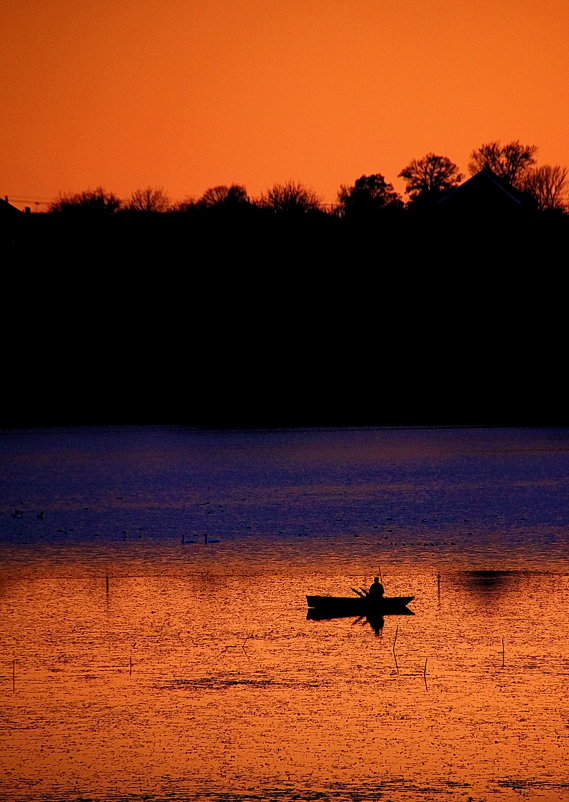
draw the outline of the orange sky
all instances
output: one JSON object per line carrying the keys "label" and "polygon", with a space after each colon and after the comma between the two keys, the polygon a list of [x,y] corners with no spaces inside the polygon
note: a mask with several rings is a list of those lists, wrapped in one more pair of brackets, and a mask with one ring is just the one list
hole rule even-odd
{"label": "orange sky", "polygon": [[46,200],[101,185],[121,197],[148,185],[163,187],[173,200],[199,196],[211,185],[241,183],[253,198],[275,183],[295,179],[313,188],[326,201],[334,201],[340,184],[352,184],[359,175],[380,172],[402,190],[397,174],[411,160],[432,151],[452,158],[466,174],[470,151],[487,140],[515,140],[538,145],[538,162],[569,166],[569,0],[2,0],[0,7],[0,195],[27,201]]}

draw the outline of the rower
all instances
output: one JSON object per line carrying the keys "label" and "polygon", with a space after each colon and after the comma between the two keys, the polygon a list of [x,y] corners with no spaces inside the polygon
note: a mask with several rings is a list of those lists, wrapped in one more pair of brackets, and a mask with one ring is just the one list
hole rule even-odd
{"label": "rower", "polygon": [[371,598],[377,599],[383,597],[384,593],[383,585],[379,582],[379,577],[375,577],[373,582],[369,589],[368,594]]}

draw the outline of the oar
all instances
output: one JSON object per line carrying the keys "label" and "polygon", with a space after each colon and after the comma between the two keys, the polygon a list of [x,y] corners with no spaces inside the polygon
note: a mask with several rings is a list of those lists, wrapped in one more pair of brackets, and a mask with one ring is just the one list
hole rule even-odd
{"label": "oar", "polygon": [[366,597],[370,594],[368,592],[365,588],[361,588],[362,592],[363,590],[364,597]]}
{"label": "oar", "polygon": [[350,589],[357,595],[361,597],[361,598],[365,598],[365,595],[359,591],[352,587]]}

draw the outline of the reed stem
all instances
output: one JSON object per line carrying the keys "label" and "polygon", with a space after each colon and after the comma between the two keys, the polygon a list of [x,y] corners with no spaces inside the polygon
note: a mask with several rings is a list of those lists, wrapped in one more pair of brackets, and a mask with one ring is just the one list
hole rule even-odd
{"label": "reed stem", "polygon": [[395,665],[397,675],[399,672],[398,664],[395,650],[395,646],[397,638],[398,632],[398,627],[397,625],[396,629],[393,642],[392,649]]}

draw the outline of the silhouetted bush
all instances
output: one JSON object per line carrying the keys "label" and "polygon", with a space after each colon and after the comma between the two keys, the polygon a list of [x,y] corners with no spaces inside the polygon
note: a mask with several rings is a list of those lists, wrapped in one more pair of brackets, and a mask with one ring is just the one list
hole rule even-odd
{"label": "silhouetted bush", "polygon": [[278,214],[292,215],[296,216],[314,212],[319,212],[323,209],[321,201],[315,192],[299,183],[291,181],[284,184],[276,184],[260,197],[257,202],[260,207],[268,209]]}
{"label": "silhouetted bush", "polygon": [[146,187],[148,188],[135,190],[124,205],[124,209],[131,212],[154,213],[162,213],[168,211],[171,205],[170,200],[162,188]]}
{"label": "silhouetted bush", "polygon": [[105,191],[101,186],[93,190],[86,190],[79,193],[63,196],[49,206],[48,212],[59,213],[90,215],[113,215],[121,206],[121,200],[112,193]]}

